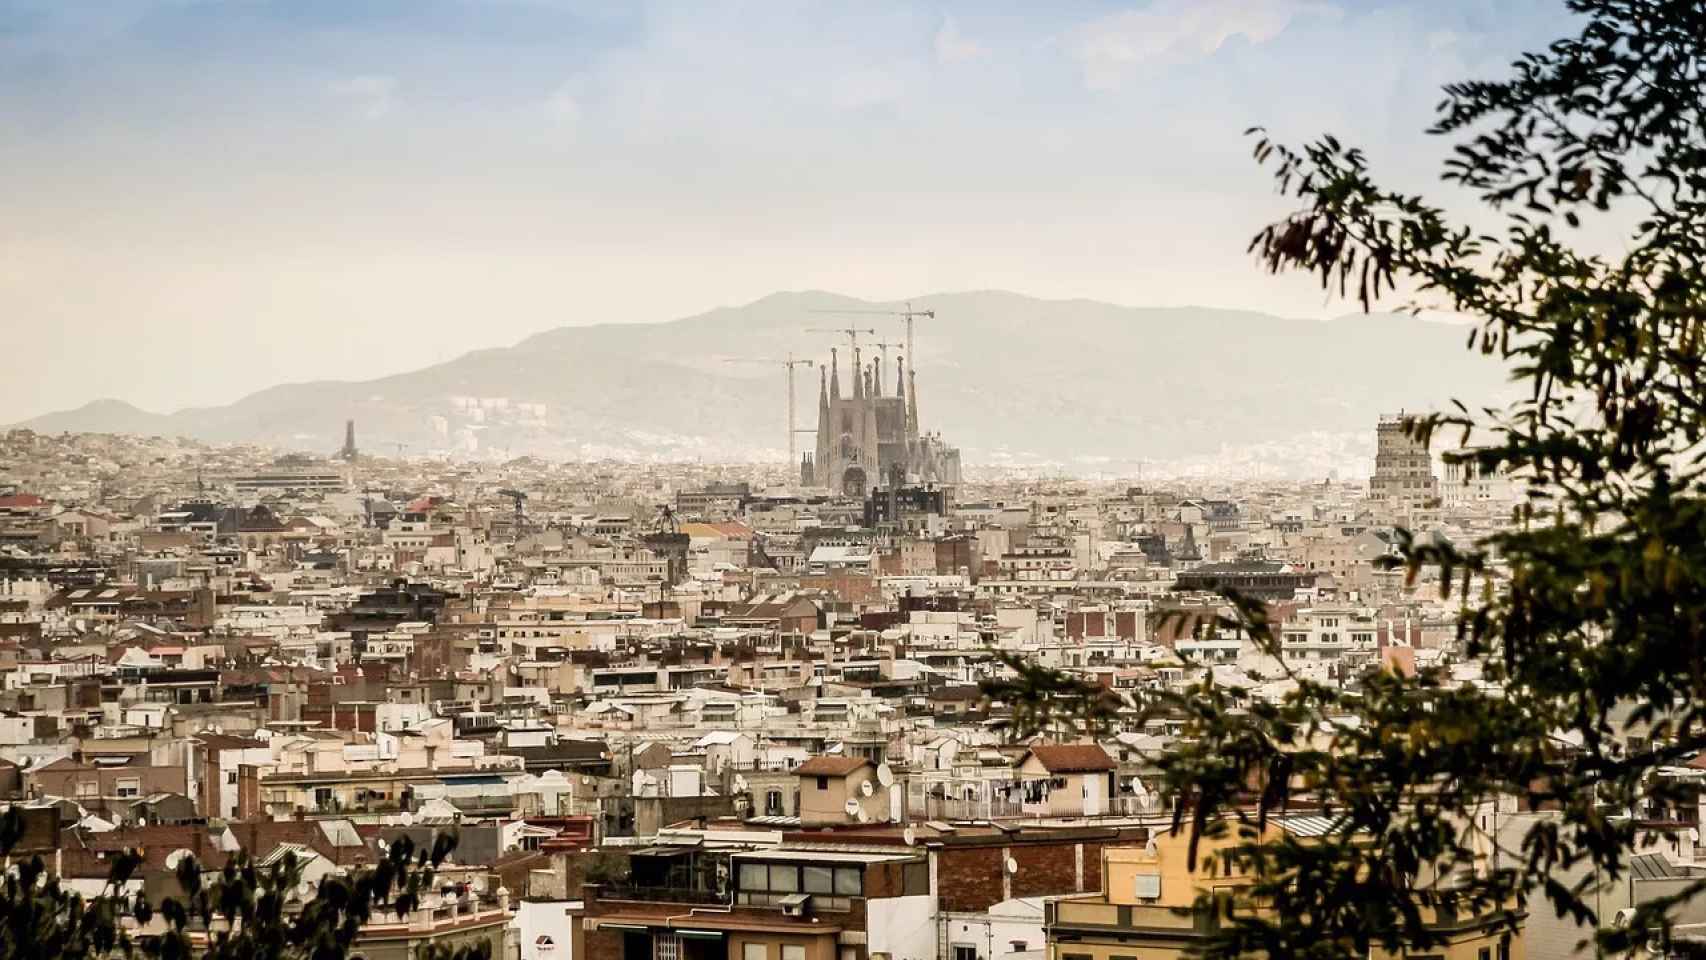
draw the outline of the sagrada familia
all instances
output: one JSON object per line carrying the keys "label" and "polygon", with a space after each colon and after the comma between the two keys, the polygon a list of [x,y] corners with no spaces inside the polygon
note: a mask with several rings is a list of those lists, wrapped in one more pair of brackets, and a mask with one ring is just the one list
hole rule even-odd
{"label": "sagrada familia", "polygon": [[921,433],[915,372],[907,367],[904,358],[897,358],[893,393],[884,394],[882,364],[877,359],[863,365],[856,344],[853,349],[851,396],[842,396],[838,355],[834,350],[829,368],[820,368],[820,398],[815,453],[805,453],[800,466],[801,485],[831,488],[848,497],[862,498],[875,490],[898,489],[905,486],[957,487],[961,479],[960,450],[945,444],[939,434]]}

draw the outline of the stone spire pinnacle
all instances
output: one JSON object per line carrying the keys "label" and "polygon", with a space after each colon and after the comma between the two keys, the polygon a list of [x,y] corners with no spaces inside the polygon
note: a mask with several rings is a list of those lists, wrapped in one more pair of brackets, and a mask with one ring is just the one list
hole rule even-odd
{"label": "stone spire pinnacle", "polygon": [[830,369],[830,381],[829,394],[832,399],[839,400],[841,396],[839,381],[839,368],[837,348],[831,348],[832,358]]}
{"label": "stone spire pinnacle", "polygon": [[916,439],[920,428],[916,382],[916,370],[908,370],[909,381],[907,393],[908,411],[908,433]]}
{"label": "stone spire pinnacle", "polygon": [[906,383],[905,360],[904,356],[897,356],[896,367],[896,388],[895,395],[904,399],[907,395]]}

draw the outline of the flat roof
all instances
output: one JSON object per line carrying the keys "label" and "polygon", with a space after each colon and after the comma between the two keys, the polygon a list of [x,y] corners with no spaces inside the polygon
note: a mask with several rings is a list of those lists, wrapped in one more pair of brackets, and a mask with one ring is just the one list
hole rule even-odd
{"label": "flat roof", "polygon": [[767,862],[785,862],[820,863],[824,862],[869,864],[908,861],[920,858],[915,854],[881,854],[849,851],[785,849],[736,853],[731,854],[731,860],[753,860]]}

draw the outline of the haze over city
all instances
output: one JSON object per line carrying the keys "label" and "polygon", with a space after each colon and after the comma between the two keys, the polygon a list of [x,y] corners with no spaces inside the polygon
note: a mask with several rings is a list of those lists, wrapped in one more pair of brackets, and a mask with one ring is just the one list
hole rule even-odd
{"label": "haze over city", "polygon": [[1258,123],[1295,138],[1330,130],[1364,147],[1400,185],[1431,185],[1442,148],[1420,132],[1444,82],[1492,72],[1567,20],[1555,3],[1168,0],[1134,3],[788,5],[354,0],[346,3],[8,0],[0,9],[0,145],[8,174],[7,227],[0,235],[0,302],[14,347],[39,358],[0,384],[10,422],[110,396],[158,413],[229,402],[271,384],[396,374],[564,325],[668,321],[790,290],[821,289],[876,301],[980,289],[1144,307],[1194,305],[1314,319],[1344,313],[1305,278],[1265,278],[1243,253],[1248,236],[1283,207],[1249,157],[1242,130]]}

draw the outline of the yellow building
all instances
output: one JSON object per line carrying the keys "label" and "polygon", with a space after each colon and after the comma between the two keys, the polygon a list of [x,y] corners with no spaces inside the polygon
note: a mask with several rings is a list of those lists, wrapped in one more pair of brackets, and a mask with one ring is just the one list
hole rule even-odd
{"label": "yellow building", "polygon": [[[1176,960],[1202,948],[1215,930],[1216,916],[1195,906],[1204,896],[1239,898],[1255,877],[1228,871],[1219,851],[1254,835],[1251,827],[1242,839],[1231,829],[1219,837],[1201,839],[1195,870],[1189,868],[1189,831],[1158,832],[1145,847],[1106,847],[1102,854],[1103,893],[1051,899],[1046,906],[1047,960]],[[1473,917],[1436,917],[1436,929],[1446,936],[1443,944],[1404,954],[1393,954],[1377,948],[1370,953],[1373,960],[1524,960],[1520,914],[1515,934],[1508,928],[1504,912],[1491,912]],[[1317,816],[1269,820],[1268,837],[1277,840],[1282,831],[1300,837],[1321,836],[1334,828],[1333,822]]]}

